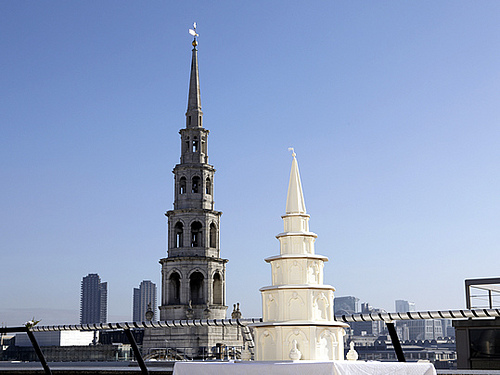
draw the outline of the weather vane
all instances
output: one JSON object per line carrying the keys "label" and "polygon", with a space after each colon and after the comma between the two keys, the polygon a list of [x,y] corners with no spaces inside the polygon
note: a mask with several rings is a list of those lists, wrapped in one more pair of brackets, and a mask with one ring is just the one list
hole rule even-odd
{"label": "weather vane", "polygon": [[193,36],[194,38],[193,42],[192,43],[192,44],[195,48],[197,45],[198,44],[196,39],[199,35],[196,31],[196,29],[197,25],[195,21],[193,24],[193,29],[189,29],[189,34]]}
{"label": "weather vane", "polygon": [[289,151],[293,152],[292,153],[292,157],[295,157],[296,155],[295,151],[294,153],[294,148],[293,147],[289,147],[288,150]]}

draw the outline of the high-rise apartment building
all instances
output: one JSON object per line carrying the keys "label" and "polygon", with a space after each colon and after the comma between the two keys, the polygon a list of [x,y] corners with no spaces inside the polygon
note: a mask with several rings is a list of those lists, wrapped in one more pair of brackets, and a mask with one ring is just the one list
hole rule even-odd
{"label": "high-rise apartment building", "polygon": [[400,313],[404,313],[408,312],[415,311],[415,303],[413,302],[408,301],[404,300],[396,300],[395,302],[395,306],[396,312]]}
{"label": "high-rise apartment building", "polygon": [[98,274],[89,274],[82,279],[81,286],[80,318],[80,324],[84,324],[105,323],[107,320],[107,282],[102,282]]}
{"label": "high-rise apartment building", "polygon": [[133,322],[139,322],[146,321],[146,313],[150,308],[153,313],[152,321],[156,321],[157,299],[157,289],[155,284],[149,280],[145,280],[140,283],[139,288],[134,288],[133,293]]}

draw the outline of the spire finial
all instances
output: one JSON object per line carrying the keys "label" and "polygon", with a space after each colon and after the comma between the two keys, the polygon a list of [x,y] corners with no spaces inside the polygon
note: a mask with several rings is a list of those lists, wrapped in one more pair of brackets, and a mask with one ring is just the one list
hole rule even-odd
{"label": "spire finial", "polygon": [[186,126],[189,128],[198,128],[202,127],[202,117],[200,91],[199,74],[198,72],[197,43],[198,32],[197,34],[196,29],[197,25],[195,21],[193,24],[193,29],[189,29],[189,33],[194,37],[193,43],[191,67],[188,100],[188,106],[186,114]]}
{"label": "spire finial", "polygon": [[196,38],[200,35],[196,32],[196,29],[197,25],[195,21],[193,24],[193,29],[189,29],[189,34],[193,36],[194,38],[192,44],[195,49],[198,43]]}
{"label": "spire finial", "polygon": [[293,152],[292,153],[292,157],[295,158],[296,156],[296,152],[295,154],[294,149],[293,147],[289,147],[288,150],[289,151]]}

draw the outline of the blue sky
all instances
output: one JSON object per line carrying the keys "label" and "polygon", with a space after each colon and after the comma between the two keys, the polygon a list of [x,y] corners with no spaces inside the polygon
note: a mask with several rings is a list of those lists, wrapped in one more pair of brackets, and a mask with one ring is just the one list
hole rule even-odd
{"label": "blue sky", "polygon": [[166,221],[163,213],[173,207],[173,168],[179,160],[179,129],[184,126],[191,52],[189,28],[196,20],[199,34],[199,60],[204,126],[210,130],[209,160],[217,169],[215,184],[216,209],[221,210],[221,255],[227,259],[227,304],[240,303],[245,317],[262,315],[259,288],[270,284],[270,267],[262,259],[280,252],[275,235],[281,232],[291,158],[288,147],[296,148],[311,229],[318,234],[315,251],[330,258],[325,267],[325,282],[335,287],[337,296],[353,295],[377,307],[393,310],[396,298],[414,301],[418,310],[463,308],[465,278],[498,276],[500,204],[500,3],[496,1],[285,1],[219,2],[129,1],[100,1],[0,2],[0,265],[0,324],[15,325],[35,317],[46,324],[79,322],[80,280],[89,273],[98,273],[109,286],[108,313],[110,321],[132,320],[132,289],[145,279],[160,283],[159,259],[166,256]]}

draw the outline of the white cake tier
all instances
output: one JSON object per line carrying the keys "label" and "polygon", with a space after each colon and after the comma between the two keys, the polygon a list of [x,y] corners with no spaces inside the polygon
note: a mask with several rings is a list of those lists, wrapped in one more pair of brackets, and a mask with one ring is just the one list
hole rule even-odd
{"label": "white cake tier", "polygon": [[292,285],[303,284],[319,285],[323,284],[323,274],[324,262],[329,260],[327,257],[319,255],[285,254],[267,258],[264,260],[272,265],[272,285],[276,286],[279,285],[294,284]]}
{"label": "white cake tier", "polygon": [[319,285],[315,286],[309,285],[285,285],[281,286],[270,286],[261,288],[263,307],[263,322],[288,321],[315,321],[319,322],[334,321],[333,305],[334,295],[334,287],[327,285]]}
{"label": "white cake tier", "polygon": [[290,360],[290,352],[295,348],[299,351],[301,360],[342,360],[344,356],[343,349],[343,337],[345,334],[344,328],[347,324],[338,322],[327,324],[319,324],[316,322],[308,322],[304,325],[289,325],[285,324],[277,325],[262,323],[254,325],[254,337],[256,345],[256,351],[255,356],[257,361],[268,361]]}
{"label": "white cake tier", "polygon": [[296,214],[289,214],[282,216],[284,223],[284,232],[309,232],[309,221],[310,215],[306,214],[300,214],[294,213]]}
{"label": "white cake tier", "polygon": [[284,233],[281,233],[276,236],[280,242],[280,254],[284,255],[287,254],[314,254],[314,243],[317,237],[316,233],[310,232],[288,232]]}

